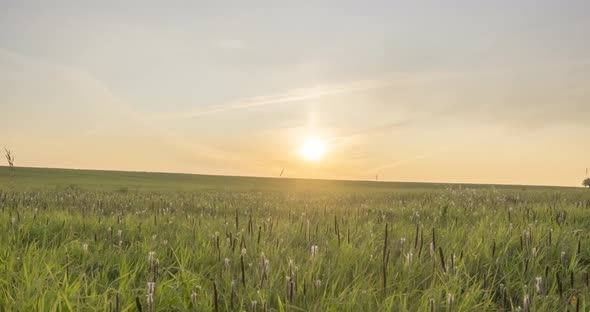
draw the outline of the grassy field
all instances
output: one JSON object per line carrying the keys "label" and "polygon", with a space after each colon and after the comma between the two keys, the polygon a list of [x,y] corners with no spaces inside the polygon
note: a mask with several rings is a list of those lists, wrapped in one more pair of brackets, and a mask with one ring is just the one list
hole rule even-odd
{"label": "grassy field", "polygon": [[194,175],[21,168],[12,171],[0,166],[0,311],[264,311],[514,311],[588,311],[590,306],[590,190],[579,188],[391,183],[203,176]]}

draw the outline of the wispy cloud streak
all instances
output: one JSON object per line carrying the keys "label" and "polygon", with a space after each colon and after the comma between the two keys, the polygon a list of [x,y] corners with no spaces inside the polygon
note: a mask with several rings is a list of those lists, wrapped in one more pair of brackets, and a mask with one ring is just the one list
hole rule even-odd
{"label": "wispy cloud streak", "polygon": [[430,157],[426,155],[419,155],[417,156],[408,158],[400,160],[390,163],[377,167],[372,168],[367,171],[367,173],[374,173],[379,172],[383,170],[401,166],[416,161],[428,158]]}
{"label": "wispy cloud streak", "polygon": [[385,80],[361,80],[358,81],[332,85],[319,86],[308,88],[302,88],[290,90],[283,93],[270,95],[258,96],[232,101],[217,105],[185,112],[181,112],[165,114],[160,114],[150,117],[151,120],[158,121],[166,121],[195,118],[215,114],[264,106],[298,102],[322,97],[332,95],[362,91],[383,87],[392,82]]}

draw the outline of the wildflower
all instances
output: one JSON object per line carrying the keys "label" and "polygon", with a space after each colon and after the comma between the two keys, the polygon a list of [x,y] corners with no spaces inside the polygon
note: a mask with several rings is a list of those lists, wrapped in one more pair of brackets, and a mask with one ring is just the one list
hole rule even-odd
{"label": "wildflower", "polygon": [[530,298],[528,294],[525,294],[523,298],[523,310],[526,311],[530,311],[530,305],[531,303]]}
{"label": "wildflower", "polygon": [[224,261],[224,265],[226,270],[229,270],[230,268],[230,260],[227,258],[225,258]]}
{"label": "wildflower", "polygon": [[535,282],[535,287],[537,295],[542,293],[542,277],[536,277]]}
{"label": "wildflower", "polygon": [[85,243],[82,245],[82,247],[85,252],[88,251],[88,245],[89,244]]}
{"label": "wildflower", "polygon": [[147,287],[147,302],[148,308],[151,312],[153,308],[154,299],[155,287],[155,282],[148,282]]}
{"label": "wildflower", "polygon": [[241,251],[241,255],[244,256],[246,255],[247,251],[247,249],[246,248],[242,248]]}
{"label": "wildflower", "polygon": [[265,279],[268,275],[269,264],[269,260],[267,259],[266,258],[264,253],[261,253],[261,267],[262,279]]}
{"label": "wildflower", "polygon": [[155,282],[148,282],[147,287],[148,285],[148,294],[153,294],[155,291]]}
{"label": "wildflower", "polygon": [[316,279],[314,282],[315,287],[318,288],[322,286],[322,283],[320,279]]}
{"label": "wildflower", "polygon": [[317,256],[318,250],[319,249],[317,245],[313,245],[312,247],[311,245],[311,254],[312,258],[315,258]]}
{"label": "wildflower", "polygon": [[148,262],[150,266],[154,266],[153,265],[155,261],[155,257],[156,253],[154,251],[150,251],[148,254]]}
{"label": "wildflower", "polygon": [[451,311],[453,307],[454,303],[454,296],[452,294],[448,294],[448,300],[449,310]]}
{"label": "wildflower", "polygon": [[406,259],[407,265],[411,265],[413,260],[413,253],[411,251],[407,254],[406,255]]}
{"label": "wildflower", "polygon": [[200,290],[200,286],[196,286],[193,290],[191,294],[190,300],[194,307],[197,303],[197,290]]}

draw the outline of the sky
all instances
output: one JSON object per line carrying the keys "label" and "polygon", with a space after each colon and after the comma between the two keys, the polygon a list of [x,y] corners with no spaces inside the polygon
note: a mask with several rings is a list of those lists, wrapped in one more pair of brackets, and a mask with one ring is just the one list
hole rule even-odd
{"label": "sky", "polygon": [[[0,145],[13,151],[16,166],[128,170],[259,176],[278,176],[283,169],[285,177],[374,180],[440,182],[526,184],[579,186],[590,163],[590,2],[586,1],[144,1],[54,1],[0,0]],[[327,150],[319,161],[307,161],[298,151],[310,137],[324,141]]]}

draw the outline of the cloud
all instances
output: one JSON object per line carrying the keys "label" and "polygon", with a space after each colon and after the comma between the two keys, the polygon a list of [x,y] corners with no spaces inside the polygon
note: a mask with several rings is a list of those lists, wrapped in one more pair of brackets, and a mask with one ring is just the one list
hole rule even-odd
{"label": "cloud", "polygon": [[393,162],[389,163],[376,167],[370,169],[366,171],[367,175],[369,173],[377,173],[383,170],[384,170],[400,166],[420,160],[426,159],[430,157],[431,156],[425,155],[418,155],[413,157],[407,158]]}
{"label": "cloud", "polygon": [[[219,168],[229,164],[240,164],[239,156],[192,140],[154,123],[112,92],[108,86],[87,72],[74,67],[50,63],[4,49],[0,49],[0,108],[10,114],[0,114],[0,131],[10,134],[3,139],[12,146],[18,146],[22,154],[29,154],[21,159],[29,159],[31,164],[76,167],[134,168],[140,169],[136,164],[141,163],[145,171],[151,163],[154,169],[170,165],[167,170],[172,170],[173,164],[168,159],[172,158],[181,163],[197,166],[204,163]],[[70,158],[71,163],[60,163]]]}
{"label": "cloud", "polygon": [[319,86],[308,88],[293,89],[279,94],[265,95],[236,100],[200,109],[196,109],[191,111],[165,114],[160,114],[149,117],[150,120],[159,121],[169,121],[173,120],[194,118],[231,111],[247,109],[264,106],[298,102],[322,97],[331,95],[361,91],[383,87],[391,83],[386,80],[360,80],[357,81],[339,84]]}

